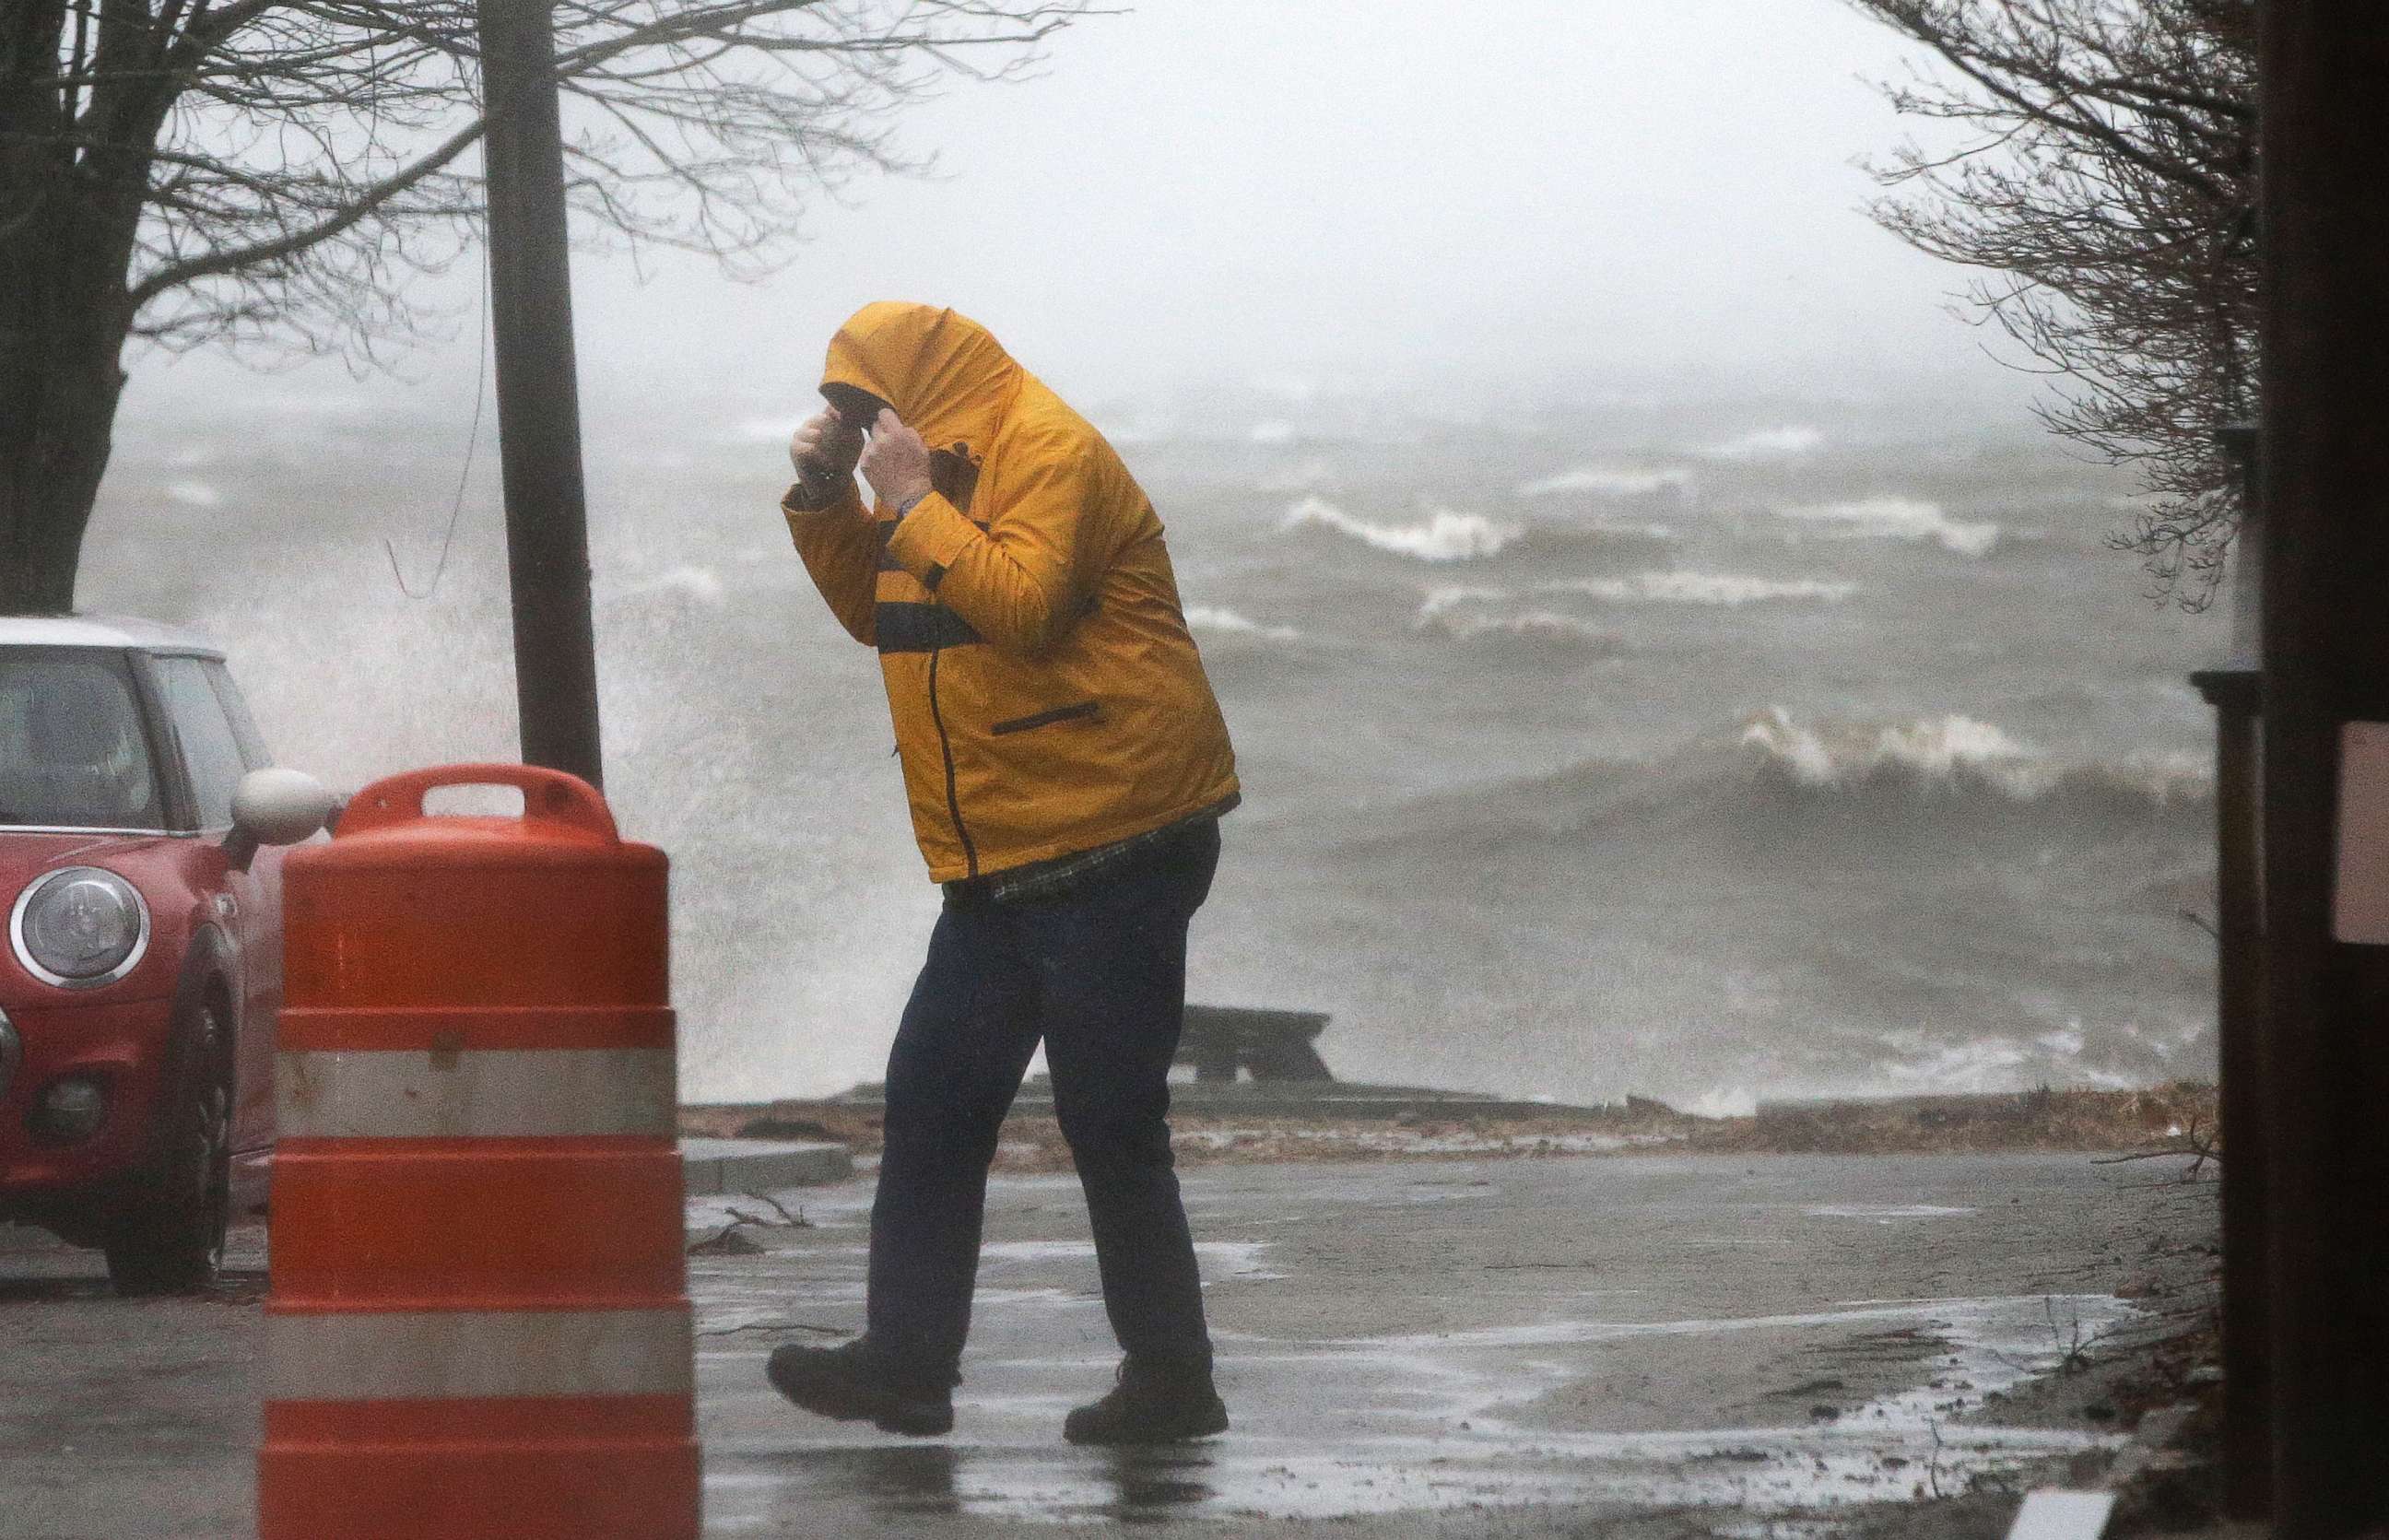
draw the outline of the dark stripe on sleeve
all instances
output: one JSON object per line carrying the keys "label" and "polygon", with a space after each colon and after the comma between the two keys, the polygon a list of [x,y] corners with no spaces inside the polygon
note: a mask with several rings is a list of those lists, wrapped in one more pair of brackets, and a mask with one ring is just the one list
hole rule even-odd
{"label": "dark stripe on sleeve", "polygon": [[875,607],[875,633],[878,651],[883,654],[927,652],[983,643],[983,639],[959,614],[935,604],[881,602]]}

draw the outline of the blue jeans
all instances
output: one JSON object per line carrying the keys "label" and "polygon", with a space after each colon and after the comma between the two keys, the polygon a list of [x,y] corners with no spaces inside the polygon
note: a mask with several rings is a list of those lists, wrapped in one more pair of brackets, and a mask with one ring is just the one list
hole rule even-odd
{"label": "blue jeans", "polygon": [[888,1060],[884,1152],[872,1215],[866,1334],[894,1371],[941,1384],[950,1381],[966,1336],[982,1228],[986,1180],[1003,1122],[1040,1039],[1045,1043],[1058,1124],[1075,1159],[1089,1212],[1106,1312],[1118,1343],[1131,1357],[1166,1362],[1208,1361],[1209,1348],[1195,1261],[1168,1140],[1169,1072],[1182,1027],[1188,923],[1207,895],[1220,853],[1217,822],[1203,822],[1095,872],[1063,892],[1000,902],[949,903],[939,919]]}

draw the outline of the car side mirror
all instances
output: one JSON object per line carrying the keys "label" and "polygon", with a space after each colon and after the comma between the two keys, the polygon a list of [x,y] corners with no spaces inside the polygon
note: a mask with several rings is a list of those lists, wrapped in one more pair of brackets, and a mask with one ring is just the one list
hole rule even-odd
{"label": "car side mirror", "polygon": [[230,865],[245,871],[259,846],[297,844],[326,826],[343,799],[314,778],[298,770],[276,767],[249,771],[237,785],[232,806],[234,828],[224,846]]}

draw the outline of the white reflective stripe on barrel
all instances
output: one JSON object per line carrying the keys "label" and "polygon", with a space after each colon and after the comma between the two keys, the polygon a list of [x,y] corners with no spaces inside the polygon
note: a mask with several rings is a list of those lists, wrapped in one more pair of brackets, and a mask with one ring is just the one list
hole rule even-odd
{"label": "white reflective stripe on barrel", "polygon": [[541,1049],[421,1051],[394,1050],[284,1051],[276,1057],[276,1129],[281,1137],[490,1137],[645,1135],[671,1137],[676,1132],[675,1054],[669,1049]]}
{"label": "white reflective stripe on barrel", "polygon": [[338,1400],[694,1394],[693,1341],[689,1310],[681,1307],[631,1310],[270,1313],[266,1317],[267,1398],[276,1400]]}

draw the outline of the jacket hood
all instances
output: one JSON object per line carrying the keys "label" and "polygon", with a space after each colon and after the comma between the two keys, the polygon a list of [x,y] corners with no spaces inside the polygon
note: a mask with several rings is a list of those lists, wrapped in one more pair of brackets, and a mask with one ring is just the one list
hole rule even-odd
{"label": "jacket hood", "polygon": [[899,302],[876,302],[859,311],[839,328],[829,343],[823,384],[850,386],[884,401],[934,449],[958,449],[975,465],[982,460],[997,429],[1027,375],[984,327],[950,309]]}

